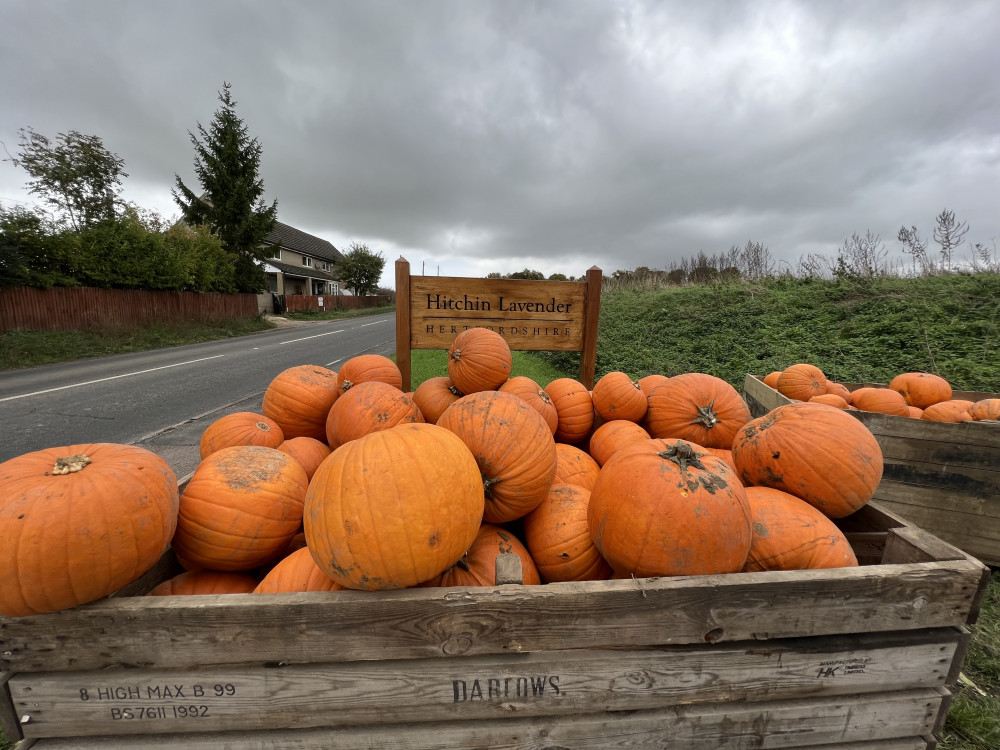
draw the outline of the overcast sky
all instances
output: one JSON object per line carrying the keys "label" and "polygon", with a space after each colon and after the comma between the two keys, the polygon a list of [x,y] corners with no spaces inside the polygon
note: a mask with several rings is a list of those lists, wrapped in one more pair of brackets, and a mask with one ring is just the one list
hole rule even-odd
{"label": "overcast sky", "polygon": [[[239,114],[263,148],[261,170],[268,201],[277,198],[279,220],[346,248],[352,240],[366,243],[387,260],[383,282],[392,286],[394,260],[405,255],[416,273],[474,277],[529,268],[578,276],[594,263],[605,270],[666,267],[680,259],[758,240],[790,265],[809,252],[833,255],[851,233],[877,232],[893,254],[900,225],[915,226],[929,241],[937,214],[947,207],[969,225],[969,241],[1000,244],[1000,4],[997,0],[920,2],[791,2],[433,1],[295,2],[0,0],[2,93],[0,97],[0,138],[14,154],[20,126],[51,136],[70,130],[96,135],[127,163],[124,198],[173,218],[179,212],[170,195],[175,173],[197,190],[189,132],[212,121],[223,82],[230,81]],[[0,202],[27,201],[25,172],[0,161]]]}

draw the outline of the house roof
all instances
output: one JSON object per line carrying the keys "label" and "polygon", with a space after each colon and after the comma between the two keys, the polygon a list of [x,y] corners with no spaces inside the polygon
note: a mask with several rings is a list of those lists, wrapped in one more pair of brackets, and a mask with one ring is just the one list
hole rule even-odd
{"label": "house roof", "polygon": [[273,267],[287,276],[306,278],[337,282],[340,279],[335,275],[315,268],[299,265],[285,263],[272,259],[267,259],[266,264]]}
{"label": "house roof", "polygon": [[271,245],[276,245],[280,243],[282,247],[290,250],[326,260],[336,263],[343,259],[343,255],[330,242],[297,229],[281,222],[276,222],[274,228],[264,239],[264,243]]}

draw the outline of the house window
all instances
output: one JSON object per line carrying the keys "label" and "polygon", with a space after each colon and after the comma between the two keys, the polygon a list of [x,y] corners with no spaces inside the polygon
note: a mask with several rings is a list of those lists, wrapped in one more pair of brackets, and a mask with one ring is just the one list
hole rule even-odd
{"label": "house window", "polygon": [[313,265],[312,258],[305,256],[303,256],[302,264],[305,266],[310,267]]}
{"label": "house window", "polygon": [[281,251],[280,247],[272,247],[272,253],[269,257],[269,259],[277,260],[281,260]]}

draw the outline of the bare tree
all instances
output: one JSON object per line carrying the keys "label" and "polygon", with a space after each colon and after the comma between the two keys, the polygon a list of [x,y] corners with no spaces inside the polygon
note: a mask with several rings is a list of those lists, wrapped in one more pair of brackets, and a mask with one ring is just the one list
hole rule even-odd
{"label": "bare tree", "polygon": [[926,252],[927,248],[927,243],[920,237],[916,227],[912,225],[909,229],[902,225],[897,235],[897,240],[903,244],[903,252],[912,256],[914,265],[919,267],[921,272],[926,274],[929,268],[929,264]]}
{"label": "bare tree", "polygon": [[993,240],[990,246],[983,243],[976,243],[973,247],[972,259],[974,271],[987,271],[994,272],[1000,269],[1000,260],[998,260],[997,241]]}
{"label": "bare tree", "polygon": [[798,277],[818,279],[829,279],[833,277],[836,264],[831,261],[829,257],[821,254],[816,254],[810,253],[799,259],[794,275]]}
{"label": "bare tree", "polygon": [[863,237],[855,233],[845,241],[844,245],[839,249],[837,262],[839,271],[844,274],[862,278],[872,278],[885,273],[887,251],[878,234],[873,234],[869,229]]}
{"label": "bare tree", "polygon": [[739,261],[737,266],[745,278],[752,281],[758,281],[773,277],[775,273],[775,261],[768,248],[761,243],[748,240],[744,247],[739,252]]}
{"label": "bare tree", "polygon": [[933,238],[941,247],[942,264],[948,271],[952,270],[953,251],[963,243],[965,234],[969,231],[966,222],[956,223],[954,212],[945,209],[936,218],[936,226],[933,233]]}

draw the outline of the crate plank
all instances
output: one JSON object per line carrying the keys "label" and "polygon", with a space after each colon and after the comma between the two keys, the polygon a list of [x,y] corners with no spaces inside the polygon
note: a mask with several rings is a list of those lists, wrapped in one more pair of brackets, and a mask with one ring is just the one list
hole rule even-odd
{"label": "crate plank", "polygon": [[0,675],[0,727],[8,740],[13,742],[23,738],[19,722],[19,718],[13,705],[12,698],[9,688],[9,681],[13,674],[4,670]]}
{"label": "crate plank", "polygon": [[760,704],[729,703],[681,706],[655,710],[572,715],[567,717],[511,717],[504,719],[455,722],[431,722],[371,727],[347,727],[336,730],[306,730],[263,733],[169,735],[123,738],[105,737],[88,740],[39,740],[37,750],[64,750],[68,748],[160,748],[164,750],[199,750],[206,748],[237,750],[278,750],[399,749],[454,750],[460,748],[575,748],[581,750],[605,750],[610,747],[669,750],[744,750],[750,746],[763,749],[833,748],[894,747],[888,742],[902,737],[903,747],[922,747],[913,740],[931,732],[948,691],[940,689],[921,689],[872,695],[816,698]]}
{"label": "crate plank", "polygon": [[950,628],[915,632],[782,640],[763,645],[756,643],[633,650],[612,649],[557,651],[500,657],[297,665],[274,667],[180,670],[111,670],[17,675],[10,682],[16,713],[30,718],[23,728],[26,737],[41,737],[162,732],[196,732],[206,724],[217,730],[298,728],[357,724],[497,718],[516,713],[522,716],[568,714],[661,708],[682,703],[795,699],[805,696],[856,694],[944,686],[963,638],[960,629]]}
{"label": "crate plank", "polygon": [[170,668],[246,661],[297,663],[515,653],[577,647],[665,645],[963,626],[981,588],[983,565],[967,558],[929,563],[799,571],[497,587],[357,592],[347,591],[285,594],[107,599],[49,615],[0,619],[0,668],[15,671],[61,671],[121,666]]}

